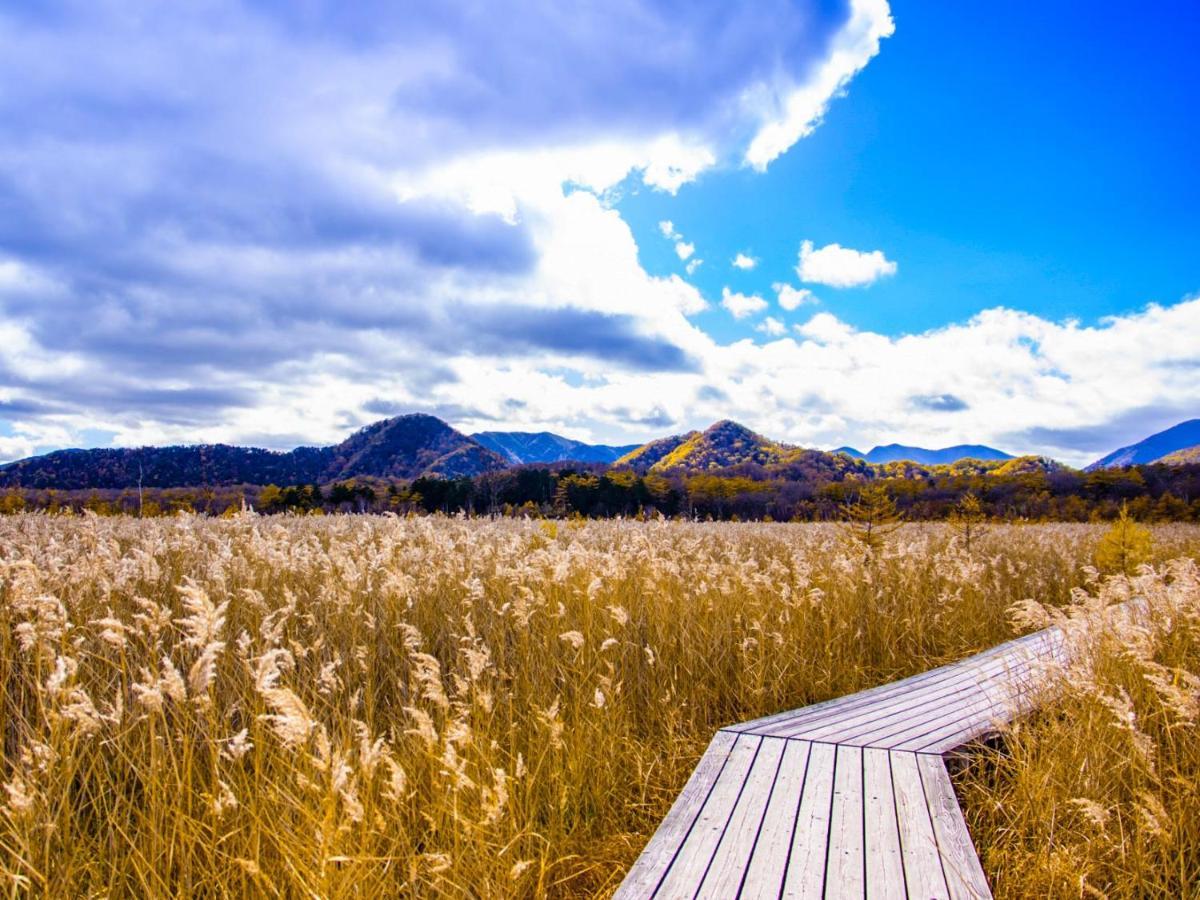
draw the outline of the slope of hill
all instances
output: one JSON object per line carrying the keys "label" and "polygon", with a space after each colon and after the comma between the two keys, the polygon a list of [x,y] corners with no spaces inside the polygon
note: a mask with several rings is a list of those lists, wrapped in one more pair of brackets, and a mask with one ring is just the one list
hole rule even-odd
{"label": "slope of hill", "polygon": [[950,463],[924,464],[905,459],[887,463],[869,464],[876,477],[891,478],[924,479],[942,476],[963,477],[1007,477],[1032,474],[1048,474],[1069,470],[1067,466],[1049,458],[1033,455],[1003,459],[962,458]]}
{"label": "slope of hill", "polygon": [[611,463],[641,446],[637,444],[619,446],[587,444],[549,432],[509,432],[489,431],[472,434],[471,437],[487,448],[504,457],[512,464],[549,463],[567,461]]}
{"label": "slope of hill", "polygon": [[1154,462],[1169,454],[1200,444],[1200,419],[1193,419],[1178,424],[1161,432],[1152,435],[1134,444],[1120,448],[1105,456],[1086,467],[1085,471],[1111,467],[1117,467]]}
{"label": "slope of hill", "polygon": [[628,465],[641,472],[649,471],[660,472],[675,470],[695,472],[725,469],[746,464],[767,467],[779,466],[798,461],[807,454],[821,451],[806,451],[800,448],[770,440],[733,421],[723,419],[702,432],[695,431],[651,442],[626,455],[617,461],[616,465]]}
{"label": "slope of hill", "polygon": [[160,487],[233,484],[281,484],[322,483],[362,476],[407,479],[423,476],[451,477],[470,476],[507,467],[504,459],[433,416],[414,414],[382,420],[364,428],[334,447],[303,447],[286,452],[221,445],[207,445],[58,451],[0,466],[0,486],[69,489]]}
{"label": "slope of hill", "polygon": [[748,463],[763,466],[778,465],[797,459],[802,452],[800,448],[772,441],[731,420],[722,420],[683,442],[653,466],[655,470],[663,471],[678,468],[694,471],[720,469]]}
{"label": "slope of hill", "polygon": [[1013,456],[1002,451],[983,445],[958,445],[937,449],[933,449],[895,444],[875,446],[869,453],[863,454],[850,447],[842,447],[832,452],[841,452],[874,464],[883,464],[902,461],[909,461],[926,465],[941,465],[950,464],[966,459],[989,460],[1011,460]]}
{"label": "slope of hill", "polygon": [[699,432],[692,431],[684,434],[670,436],[651,441],[625,454],[614,462],[614,466],[622,467],[628,466],[640,473],[648,471],[666,457],[674,452],[681,446],[699,435]]}
{"label": "slope of hill", "polygon": [[1183,465],[1200,464],[1200,445],[1184,448],[1165,455],[1154,461],[1170,465]]}

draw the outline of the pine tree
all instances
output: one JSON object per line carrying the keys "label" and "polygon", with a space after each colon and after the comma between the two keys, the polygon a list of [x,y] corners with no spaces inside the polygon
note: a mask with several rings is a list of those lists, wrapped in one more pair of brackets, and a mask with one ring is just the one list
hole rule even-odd
{"label": "pine tree", "polygon": [[950,512],[950,522],[956,533],[962,540],[966,551],[970,553],[973,540],[978,538],[983,532],[983,523],[986,517],[982,504],[977,496],[972,492],[968,491],[959,500]]}
{"label": "pine tree", "polygon": [[1107,572],[1131,575],[1139,565],[1149,559],[1152,542],[1151,532],[1129,516],[1127,505],[1123,503],[1118,518],[1100,540],[1095,553],[1095,560],[1098,568]]}
{"label": "pine tree", "polygon": [[887,537],[899,527],[902,517],[883,484],[872,484],[861,490],[856,501],[844,505],[845,527],[850,535],[863,546],[869,559],[883,547]]}

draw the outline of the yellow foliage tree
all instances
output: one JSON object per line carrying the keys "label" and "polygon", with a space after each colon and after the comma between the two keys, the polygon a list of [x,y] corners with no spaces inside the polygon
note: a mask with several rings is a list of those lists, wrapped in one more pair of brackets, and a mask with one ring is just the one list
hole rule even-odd
{"label": "yellow foliage tree", "polygon": [[1137,567],[1149,558],[1152,545],[1152,539],[1150,531],[1129,516],[1127,506],[1123,504],[1118,518],[1101,538],[1095,552],[1095,563],[1100,570],[1109,573],[1132,574]]}

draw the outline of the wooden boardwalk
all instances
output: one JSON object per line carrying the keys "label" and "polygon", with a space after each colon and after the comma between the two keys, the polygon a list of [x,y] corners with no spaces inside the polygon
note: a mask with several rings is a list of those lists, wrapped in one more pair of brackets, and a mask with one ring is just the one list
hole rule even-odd
{"label": "wooden boardwalk", "polygon": [[616,893],[620,900],[695,898],[990,898],[991,894],[953,790],[942,755],[985,734],[1031,707],[1040,662],[1066,662],[1065,640],[1059,628],[1049,628],[944,667],[857,694],[725,728],[716,735],[681,794]]}

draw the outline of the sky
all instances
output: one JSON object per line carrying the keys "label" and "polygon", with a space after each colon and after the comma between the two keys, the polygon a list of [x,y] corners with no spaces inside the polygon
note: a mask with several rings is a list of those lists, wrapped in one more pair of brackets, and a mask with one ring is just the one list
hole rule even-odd
{"label": "sky", "polygon": [[1080,464],[1200,412],[1200,116],[1200,6],[1171,0],[1135,10],[1124,4],[990,4],[869,0],[524,2],[358,3],[203,0],[183,6],[133,0],[0,3],[0,462],[60,447],[224,442],[280,448],[335,442],[379,417],[420,410],[465,430],[550,430],[578,439],[627,444],[732,418],[774,438],[812,447],[980,443]]}

